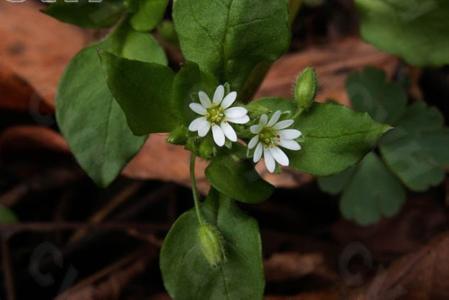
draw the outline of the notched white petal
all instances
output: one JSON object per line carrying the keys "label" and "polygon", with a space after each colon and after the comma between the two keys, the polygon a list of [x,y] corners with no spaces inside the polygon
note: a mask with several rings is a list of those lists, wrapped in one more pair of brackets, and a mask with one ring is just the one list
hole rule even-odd
{"label": "notched white petal", "polygon": [[267,124],[268,127],[272,127],[274,125],[278,122],[282,113],[279,110],[277,111],[273,114],[271,118]]}
{"label": "notched white petal", "polygon": [[269,149],[273,157],[280,165],[284,166],[288,166],[289,164],[289,159],[287,156],[280,148],[276,147],[273,147]]}
{"label": "notched white petal", "polygon": [[256,146],[259,141],[259,136],[257,135],[253,137],[248,144],[248,148],[251,149],[252,149]]}
{"label": "notched white petal", "polygon": [[221,103],[221,107],[224,109],[226,109],[230,107],[235,101],[237,98],[237,93],[235,92],[231,92],[225,97]]}
{"label": "notched white petal", "polygon": [[220,147],[222,147],[225,143],[225,138],[223,130],[219,126],[215,125],[213,125],[212,128],[213,138],[216,144]]}
{"label": "notched white petal", "polygon": [[294,120],[284,120],[282,121],[281,121],[277,123],[273,126],[273,128],[279,130],[287,128],[294,124]]}
{"label": "notched white petal", "polygon": [[201,91],[198,93],[200,101],[202,106],[207,109],[208,108],[212,105],[211,101],[206,93],[202,91]]}
{"label": "notched white petal", "polygon": [[285,139],[280,139],[279,143],[279,147],[280,146],[289,150],[297,151],[302,149],[299,143],[293,140]]}
{"label": "notched white petal", "polygon": [[264,126],[267,124],[268,120],[268,116],[265,114],[263,114],[260,118],[259,125]]}
{"label": "notched white petal", "polygon": [[230,141],[235,142],[237,141],[237,136],[235,130],[226,122],[222,122],[220,127],[223,131],[224,134]]}
{"label": "notched white petal", "polygon": [[190,107],[191,110],[198,114],[202,115],[206,115],[207,113],[207,111],[201,104],[197,103],[190,103],[189,107]]}
{"label": "notched white petal", "polygon": [[211,127],[210,123],[209,122],[205,122],[207,123],[201,125],[201,126],[198,130],[198,135],[201,137],[205,137],[208,133]]}
{"label": "notched white petal", "polygon": [[248,110],[242,107],[233,107],[226,110],[225,109],[225,114],[227,118],[233,118],[231,119],[241,118],[248,114]]}
{"label": "notched white petal", "polygon": [[221,85],[216,88],[213,98],[213,103],[216,104],[220,104],[222,102],[224,95],[225,90],[223,85]]}
{"label": "notched white petal", "polygon": [[193,132],[196,131],[200,130],[198,129],[204,126],[208,123],[206,118],[204,117],[200,117],[195,119],[190,123],[188,130]]}
{"label": "notched white petal", "polygon": [[271,173],[273,173],[275,169],[275,161],[269,149],[265,148],[264,149],[264,159],[267,170]]}
{"label": "notched white petal", "polygon": [[282,139],[289,139],[291,140],[299,138],[302,134],[299,130],[293,129],[287,129],[279,131],[279,135],[281,138]]}
{"label": "notched white petal", "polygon": [[254,134],[257,134],[261,132],[259,131],[261,131],[263,127],[259,125],[252,125],[250,128],[250,132]]}
{"label": "notched white petal", "polygon": [[253,162],[256,163],[261,159],[263,151],[263,147],[262,143],[258,143],[258,144],[254,152],[253,158]]}
{"label": "notched white petal", "polygon": [[250,119],[246,114],[245,116],[238,118],[227,118],[227,121],[231,123],[240,124],[245,124],[249,122],[250,120]]}

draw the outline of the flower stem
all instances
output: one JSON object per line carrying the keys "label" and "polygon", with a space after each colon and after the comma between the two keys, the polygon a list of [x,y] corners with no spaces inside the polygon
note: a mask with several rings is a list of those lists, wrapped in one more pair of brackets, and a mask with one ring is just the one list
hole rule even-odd
{"label": "flower stem", "polygon": [[190,175],[191,179],[192,191],[195,208],[196,214],[199,224],[204,224],[203,218],[200,209],[200,205],[199,196],[197,188],[195,173],[195,164],[196,158],[195,154],[191,153],[190,166]]}

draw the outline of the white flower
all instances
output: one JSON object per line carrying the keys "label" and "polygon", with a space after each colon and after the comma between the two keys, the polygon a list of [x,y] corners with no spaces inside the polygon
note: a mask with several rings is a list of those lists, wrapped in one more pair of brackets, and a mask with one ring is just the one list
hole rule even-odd
{"label": "white flower", "polygon": [[216,88],[212,102],[207,94],[201,90],[199,94],[200,103],[191,103],[189,106],[193,111],[202,116],[190,122],[189,130],[193,132],[197,131],[199,136],[202,137],[206,136],[212,128],[213,139],[220,148],[225,144],[225,138],[226,138],[233,142],[237,142],[237,136],[235,131],[229,123],[242,124],[249,122],[248,111],[242,107],[231,107],[237,98],[237,92],[232,92],[225,96],[225,91],[224,86],[221,85]]}
{"label": "white flower", "polygon": [[291,150],[296,151],[300,150],[302,148],[296,140],[303,134],[299,130],[293,129],[286,129],[294,124],[294,120],[291,119],[279,121],[281,115],[281,111],[276,111],[269,121],[267,115],[262,115],[258,124],[250,127],[250,131],[254,134],[256,134],[250,141],[248,145],[249,150],[255,148],[253,159],[254,163],[260,161],[263,155],[267,170],[272,173],[274,172],[276,166],[276,162],[283,166],[289,166],[289,158],[280,147]]}

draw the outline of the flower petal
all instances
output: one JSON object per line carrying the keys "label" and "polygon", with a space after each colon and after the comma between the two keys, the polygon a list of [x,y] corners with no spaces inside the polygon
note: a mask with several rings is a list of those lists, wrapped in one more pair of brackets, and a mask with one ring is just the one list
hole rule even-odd
{"label": "flower petal", "polygon": [[267,124],[268,127],[271,127],[277,123],[280,118],[281,114],[282,114],[281,111],[277,110],[279,111],[277,111],[273,114],[271,118]]}
{"label": "flower petal", "polygon": [[238,118],[228,118],[227,121],[231,123],[240,124],[245,124],[249,122],[250,120],[250,119],[246,114],[245,116]]}
{"label": "flower petal", "polygon": [[237,92],[231,92],[225,97],[221,103],[221,107],[224,109],[226,109],[232,105],[235,101],[237,98]]}
{"label": "flower petal", "polygon": [[287,156],[280,148],[276,147],[273,147],[269,149],[269,150],[273,157],[280,165],[284,166],[288,166],[289,164],[289,159]]}
{"label": "flower petal", "polygon": [[257,135],[253,137],[248,144],[248,148],[251,149],[252,149],[256,146],[259,141],[259,136]]}
{"label": "flower petal", "polygon": [[207,111],[201,104],[197,103],[190,103],[189,107],[190,107],[191,110],[198,114],[202,115],[206,115],[207,113]]}
{"label": "flower petal", "polygon": [[211,124],[209,122],[205,122],[207,123],[201,125],[201,126],[198,130],[198,135],[201,137],[203,137],[207,135],[211,127]]}
{"label": "flower petal", "polygon": [[246,109],[242,107],[233,107],[228,109],[224,112],[227,118],[234,118],[232,119],[244,117],[248,113],[247,109]]}
{"label": "flower petal", "polygon": [[262,143],[259,143],[256,148],[254,152],[253,158],[253,162],[256,163],[261,159],[263,151],[263,147]]}
{"label": "flower petal", "polygon": [[250,132],[254,134],[257,134],[261,132],[259,131],[261,131],[263,127],[260,125],[252,125],[250,128]]}
{"label": "flower petal", "polygon": [[230,124],[226,122],[222,122],[220,127],[223,131],[224,134],[230,141],[235,142],[237,141],[237,137],[236,133],[232,127],[232,126],[228,125]]}
{"label": "flower petal", "polygon": [[281,139],[286,139],[291,140],[299,138],[302,134],[299,130],[293,129],[286,129],[278,132]]}
{"label": "flower petal", "polygon": [[302,147],[301,146],[299,143],[293,140],[283,139],[281,138],[279,142],[279,146],[280,146],[287,149],[295,151],[301,150]]}
{"label": "flower petal", "polygon": [[225,138],[223,130],[218,126],[217,125],[213,125],[212,128],[213,138],[216,144],[220,147],[222,147],[225,143]]}
{"label": "flower petal", "polygon": [[287,128],[294,124],[294,120],[288,119],[290,120],[284,120],[277,123],[273,126],[274,129],[278,129],[279,130]]}
{"label": "flower petal", "polygon": [[201,91],[198,93],[200,101],[202,106],[207,109],[208,108],[212,105],[211,101],[206,93],[202,91]]}
{"label": "flower petal", "polygon": [[265,126],[267,124],[268,120],[268,116],[265,114],[263,114],[260,118],[259,124],[263,126]]}
{"label": "flower petal", "polygon": [[275,161],[269,149],[265,148],[264,151],[264,159],[267,170],[271,173],[273,173],[275,169]]}
{"label": "flower petal", "polygon": [[204,123],[208,123],[206,118],[205,117],[201,117],[194,119],[190,124],[188,129],[193,132],[196,131],[200,130],[198,129],[200,128],[206,125],[208,125]]}
{"label": "flower petal", "polygon": [[222,102],[224,95],[225,90],[223,85],[221,85],[216,88],[213,98],[213,103],[216,104],[220,104]]}

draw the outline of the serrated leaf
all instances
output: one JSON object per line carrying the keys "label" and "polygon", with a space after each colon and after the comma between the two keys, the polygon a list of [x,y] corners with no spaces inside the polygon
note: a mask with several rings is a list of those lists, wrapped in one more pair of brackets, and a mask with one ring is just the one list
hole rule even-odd
{"label": "serrated leaf", "polygon": [[261,247],[261,241],[257,222],[240,211],[233,201],[212,190],[201,210],[208,223],[216,226],[223,237],[224,247],[226,258],[225,262],[215,267],[209,264],[199,245],[198,234],[199,223],[196,218],[194,210],[190,210],[181,216],[176,222],[165,239],[161,250],[160,265],[165,286],[171,297],[175,300],[210,299],[222,299],[243,300],[252,299],[257,300],[263,298],[264,284]]}
{"label": "serrated leaf", "polygon": [[87,0],[70,1],[58,0],[55,2],[48,6],[43,12],[63,22],[64,22],[87,28],[99,28],[110,27],[116,23],[126,11],[126,9],[123,0],[103,0],[100,2],[95,2]]}
{"label": "serrated leaf", "polygon": [[378,122],[390,124],[395,124],[405,111],[407,102],[407,96],[404,90],[397,83],[389,83],[386,78],[384,71],[373,68],[367,68],[362,71],[351,73],[347,79],[346,86],[348,93],[352,103],[352,107],[357,111],[369,113],[372,118]]}
{"label": "serrated leaf", "polygon": [[287,151],[288,156],[291,158],[291,166],[301,171],[318,176],[327,176],[338,173],[346,169],[360,161],[376,144],[378,140],[390,127],[376,122],[366,113],[355,112],[348,108],[343,106],[331,103],[321,104],[315,103],[308,112],[300,115],[296,121],[294,127],[303,133],[303,138],[301,142],[302,150],[298,151]]}
{"label": "serrated leaf", "polygon": [[288,49],[290,38],[290,33],[288,25],[288,0],[223,0],[219,1],[201,0],[178,0],[174,2],[173,17],[183,53],[187,59],[198,64],[203,72],[215,75],[220,83],[230,82],[232,90],[239,90],[239,96],[248,95],[256,89],[269,65]]}
{"label": "serrated leaf", "polygon": [[398,127],[387,135],[381,140],[380,148],[383,158],[389,167],[402,181],[407,187],[414,191],[424,191],[431,187],[439,184],[444,178],[445,173],[444,168],[449,166],[449,128],[443,127],[444,123],[442,115],[437,109],[428,107],[422,102],[417,102],[408,108],[402,119],[398,122]]}
{"label": "serrated leaf", "polygon": [[133,0],[138,3],[136,5],[136,10],[130,19],[130,23],[133,28],[138,31],[148,31],[152,30],[160,23],[163,18],[166,9],[168,4],[168,0]]}
{"label": "serrated leaf", "polygon": [[356,0],[356,4],[361,16],[361,33],[364,39],[385,51],[399,56],[406,60],[408,63],[419,66],[437,66],[449,63],[449,45],[447,37],[449,36],[449,1],[445,0],[422,0],[418,1],[402,0]]}
{"label": "serrated leaf", "polygon": [[160,47],[149,35],[132,31],[125,27],[121,27],[112,35],[104,41],[84,49],[76,55],[67,68],[59,84],[56,102],[56,111],[58,124],[74,155],[81,166],[96,183],[102,186],[106,186],[112,182],[126,164],[137,152],[143,144],[146,138],[133,135],[126,123],[125,116],[109,91],[97,51],[99,49],[107,50],[126,57],[151,62],[165,63],[166,59]]}
{"label": "serrated leaf", "polygon": [[213,187],[222,193],[236,200],[247,203],[258,203],[267,199],[274,192],[274,187],[270,184],[264,181],[255,170],[253,164],[232,155],[222,155],[214,158],[206,169],[206,176]]}
{"label": "serrated leaf", "polygon": [[347,219],[353,220],[362,225],[369,225],[377,222],[383,217],[391,217],[397,214],[405,201],[405,191],[400,182],[385,166],[375,153],[369,153],[363,160],[357,168],[352,178],[345,188],[340,203],[340,209],[344,217]]}

